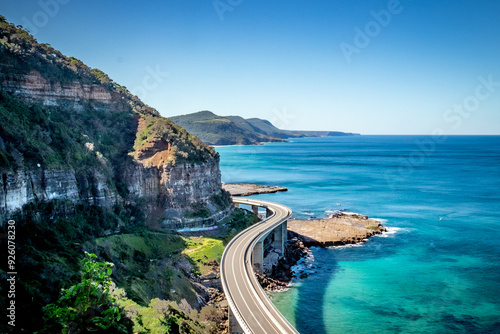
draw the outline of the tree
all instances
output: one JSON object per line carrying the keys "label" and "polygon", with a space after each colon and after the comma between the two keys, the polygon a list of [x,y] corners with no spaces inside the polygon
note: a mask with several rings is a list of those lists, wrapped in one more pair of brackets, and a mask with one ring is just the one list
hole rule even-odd
{"label": "tree", "polygon": [[61,289],[61,296],[56,303],[47,305],[44,309],[46,320],[46,325],[43,332],[61,331],[66,334],[77,333],[104,333],[108,329],[116,325],[121,318],[120,310],[115,304],[115,299],[110,293],[110,288],[112,284],[110,276],[112,272],[112,264],[108,262],[102,263],[96,261],[97,255],[85,252],[85,257],[82,261],[82,275],[81,282],[66,289]]}

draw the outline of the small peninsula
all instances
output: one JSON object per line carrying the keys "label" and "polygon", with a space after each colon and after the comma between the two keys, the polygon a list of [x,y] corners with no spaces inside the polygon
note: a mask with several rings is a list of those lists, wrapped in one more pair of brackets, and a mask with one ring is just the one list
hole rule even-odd
{"label": "small peninsula", "polygon": [[288,189],[284,187],[278,186],[270,186],[251,184],[237,183],[239,184],[222,183],[222,188],[233,196],[247,196],[259,194],[272,193],[288,191]]}
{"label": "small peninsula", "polygon": [[351,214],[340,212],[331,217],[323,219],[299,220],[292,220],[288,221],[288,231],[298,235],[306,247],[317,246],[324,247],[333,246],[337,246],[361,242],[372,236],[387,231],[378,220],[370,219],[366,216],[355,214]]}
{"label": "small peninsula", "polygon": [[310,247],[322,247],[339,246],[358,243],[366,241],[370,237],[380,234],[387,231],[380,221],[368,218],[367,216],[351,213],[341,212],[337,212],[330,217],[321,219],[298,220],[293,218],[287,221],[288,241],[286,248],[286,258],[280,258],[276,266],[272,264],[274,258],[280,255],[271,250],[266,256],[264,260],[264,274],[257,275],[259,282],[264,289],[268,291],[283,291],[287,289],[291,280],[294,276],[302,279],[308,277],[309,273],[305,271],[297,271],[294,267],[300,259],[305,257],[311,252]]}

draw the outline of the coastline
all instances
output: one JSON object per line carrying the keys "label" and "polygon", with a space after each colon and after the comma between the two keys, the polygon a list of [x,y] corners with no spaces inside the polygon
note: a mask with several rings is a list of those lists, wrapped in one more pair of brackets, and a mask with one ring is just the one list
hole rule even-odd
{"label": "coastline", "polygon": [[304,270],[297,269],[297,264],[311,255],[310,247],[320,247],[324,248],[334,246],[340,246],[363,243],[373,236],[381,234],[388,231],[379,220],[373,219],[358,214],[337,212],[330,217],[322,219],[296,220],[293,219],[288,221],[288,242],[286,246],[286,258],[279,260],[277,265],[273,266],[271,270],[265,275],[258,275],[259,282],[266,291],[275,292],[287,291],[294,277],[301,279],[306,278],[309,274]]}
{"label": "coastline", "polygon": [[[417,140],[433,139],[428,136],[366,136],[332,141],[327,138],[301,141],[265,149],[261,153],[273,157],[271,161],[258,160],[245,168],[245,172],[263,184],[278,185],[290,171],[289,166],[296,166],[296,182],[290,183],[288,193],[261,196],[291,206],[297,219],[322,218],[336,210],[342,209],[381,219],[388,231],[360,243],[325,247],[311,247],[313,257],[302,260],[292,269],[296,272],[286,293],[271,293],[272,299],[278,309],[303,331],[331,333],[357,331],[361,333],[392,332],[397,328],[404,332],[420,329],[428,332],[449,330],[450,326],[461,332],[468,330],[483,332],[494,329],[497,311],[492,305],[500,305],[500,298],[496,288],[500,267],[496,245],[495,226],[500,211],[493,204],[498,194],[490,190],[500,182],[498,174],[485,172],[495,170],[500,137],[463,136],[449,137],[447,142],[436,147],[435,153],[440,160],[426,159],[410,179],[391,177],[398,174],[400,161],[407,161]],[[240,165],[247,150],[229,149],[220,155],[227,160],[221,170],[231,172]],[[431,298],[444,295],[452,294],[454,303]],[[471,159],[470,149],[481,155],[481,159]],[[318,173],[308,178],[311,164]],[[380,321],[386,315],[390,317],[390,322]],[[300,280],[301,271],[310,275]],[[423,298],[407,298],[409,294]],[[324,153],[320,160],[317,151]],[[486,184],[491,188],[479,187]]]}

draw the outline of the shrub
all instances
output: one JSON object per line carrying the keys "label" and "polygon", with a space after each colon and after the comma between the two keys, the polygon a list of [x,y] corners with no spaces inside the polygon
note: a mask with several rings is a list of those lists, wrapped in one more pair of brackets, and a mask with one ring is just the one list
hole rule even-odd
{"label": "shrub", "polygon": [[96,262],[97,255],[93,254],[85,253],[86,257],[82,260],[82,271],[81,282],[66,289],[62,289],[60,298],[56,303],[45,306],[44,310],[46,318],[46,324],[45,331],[59,330],[63,333],[85,332],[103,332],[111,327],[115,327],[115,333],[117,325],[121,318],[121,314],[119,308],[114,304],[115,299],[110,293],[110,289],[112,282],[110,276],[112,272],[111,263]]}

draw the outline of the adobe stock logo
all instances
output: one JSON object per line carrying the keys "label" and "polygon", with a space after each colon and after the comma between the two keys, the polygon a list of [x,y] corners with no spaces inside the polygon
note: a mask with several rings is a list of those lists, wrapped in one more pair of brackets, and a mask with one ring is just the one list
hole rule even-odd
{"label": "adobe stock logo", "polygon": [[154,70],[151,66],[146,66],[145,70],[147,73],[143,78],[141,84],[136,86],[132,89],[131,88],[131,93],[142,99],[146,98],[149,92],[153,91],[160,87],[160,86],[169,75],[169,73],[165,72],[160,69],[160,65],[157,64]]}
{"label": "adobe stock logo", "polygon": [[487,78],[482,76],[478,77],[479,84],[476,87],[474,93],[464,98],[463,102],[454,104],[453,108],[447,109],[443,115],[443,120],[448,123],[452,124],[453,129],[458,129],[462,124],[464,119],[470,118],[472,112],[475,112],[480,106],[481,102],[486,100],[496,92],[496,88],[500,87],[500,81],[494,81],[491,73]]}
{"label": "adobe stock logo", "polygon": [[224,21],[225,17],[224,16],[226,12],[231,12],[244,1],[242,0],[214,0],[213,2],[213,6],[221,22]]}
{"label": "adobe stock logo", "polygon": [[38,4],[41,9],[33,14],[31,20],[24,16],[22,19],[24,27],[28,29],[32,35],[36,35],[40,29],[47,25],[50,20],[50,18],[54,18],[59,12],[61,5],[66,5],[72,0],[39,0]]}
{"label": "adobe stock logo", "polygon": [[[399,164],[397,168],[386,171],[385,176],[388,186],[394,190],[404,185],[404,182],[412,176],[416,168],[424,164],[425,160],[435,153],[438,145],[443,143],[447,140],[446,133],[449,129],[442,127],[437,127],[432,132],[431,136],[415,140],[416,149],[406,156],[400,156],[399,160]],[[456,103],[445,111],[442,116],[443,120],[453,130],[457,129],[476,111],[481,108],[481,102],[485,101],[494,95],[500,87],[500,81],[494,81],[493,75],[489,74],[487,77],[483,76],[478,77],[479,84],[477,84],[473,94],[466,96],[461,103]]]}
{"label": "adobe stock logo", "polygon": [[370,14],[374,19],[366,23],[363,29],[357,26],[353,28],[355,33],[352,44],[344,42],[340,43],[339,46],[345,59],[346,59],[347,63],[351,63],[353,54],[360,54],[362,50],[366,48],[371,44],[372,40],[378,36],[381,32],[382,28],[386,28],[391,23],[394,16],[398,15],[404,10],[399,0],[389,0],[387,4],[387,8],[377,11],[371,10]]}

